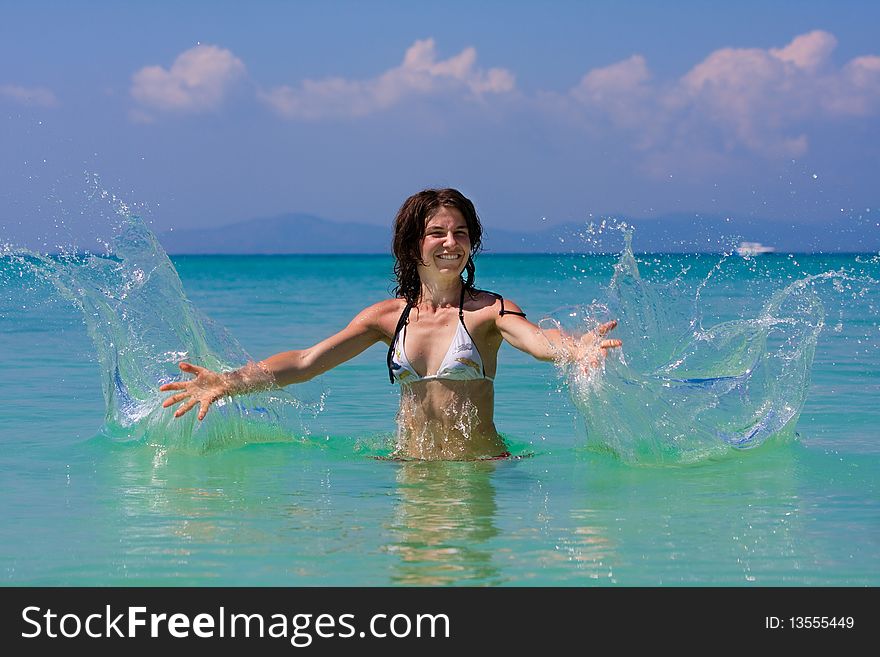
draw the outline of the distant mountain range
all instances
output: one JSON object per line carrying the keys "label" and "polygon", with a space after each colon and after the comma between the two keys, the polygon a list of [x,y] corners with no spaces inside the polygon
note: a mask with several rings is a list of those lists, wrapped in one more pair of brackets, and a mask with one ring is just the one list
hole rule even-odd
{"label": "distant mountain range", "polygon": [[[616,223],[624,222],[634,228],[633,247],[636,252],[719,252],[736,247],[740,241],[759,242],[783,252],[880,252],[880,212],[876,218],[866,215],[856,218],[843,216],[823,223],[817,222],[792,223],[762,219],[701,215],[672,215],[651,219],[615,218]],[[390,254],[391,228],[352,222],[338,222],[307,214],[298,213],[267,218],[253,219],[209,229],[172,230],[161,233],[159,239],[168,254]],[[484,226],[484,253],[582,253],[619,251],[623,241],[618,230],[610,229],[611,221],[601,228],[602,219],[594,219],[592,233],[587,223],[569,223],[531,232],[523,232]]]}

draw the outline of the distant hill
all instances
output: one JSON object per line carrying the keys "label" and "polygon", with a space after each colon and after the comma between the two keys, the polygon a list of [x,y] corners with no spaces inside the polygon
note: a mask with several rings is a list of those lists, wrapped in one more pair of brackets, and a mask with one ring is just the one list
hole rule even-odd
{"label": "distant hill", "polygon": [[[641,252],[718,252],[735,247],[741,241],[760,242],[784,252],[880,252],[880,230],[877,219],[842,217],[823,223],[793,223],[762,219],[696,215],[670,215],[651,219],[616,218],[634,227],[633,248]],[[299,213],[244,221],[209,229],[191,229],[167,231],[159,235],[160,242],[169,254],[386,254],[390,252],[391,228],[351,222],[336,222],[312,215]],[[483,241],[484,253],[566,253],[619,251],[622,241],[619,231],[604,230],[590,234],[585,222],[565,224],[534,232],[516,231],[486,226]]]}
{"label": "distant hill", "polygon": [[169,254],[327,254],[388,253],[390,249],[390,231],[365,224],[330,221],[313,215],[297,213],[268,218],[254,219],[209,229],[190,229],[167,231],[158,236],[161,243]]}

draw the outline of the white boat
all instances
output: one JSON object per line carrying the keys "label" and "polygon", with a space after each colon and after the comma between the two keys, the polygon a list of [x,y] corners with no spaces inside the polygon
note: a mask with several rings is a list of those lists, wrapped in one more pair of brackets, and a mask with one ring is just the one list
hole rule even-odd
{"label": "white boat", "polygon": [[737,254],[744,257],[753,256],[762,254],[775,252],[775,247],[770,246],[766,246],[758,242],[744,242],[746,241],[740,243],[736,250]]}

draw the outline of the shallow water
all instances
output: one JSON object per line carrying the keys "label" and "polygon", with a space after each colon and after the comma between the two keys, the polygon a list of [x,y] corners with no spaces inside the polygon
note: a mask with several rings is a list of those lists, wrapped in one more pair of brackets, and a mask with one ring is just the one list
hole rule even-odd
{"label": "shallow water", "polygon": [[880,568],[880,431],[877,427],[880,362],[876,256],[771,255],[747,260],[717,256],[480,256],[477,283],[517,301],[534,321],[546,316],[572,329],[604,312],[621,318],[622,354],[589,382],[503,346],[496,386],[496,422],[520,460],[477,463],[402,463],[375,459],[390,452],[398,392],[387,382],[381,345],[314,382],[277,394],[243,398],[194,431],[193,418],[173,422],[156,407],[162,398],[153,388],[172,374],[178,352],[226,365],[313,343],[343,327],[362,306],[389,294],[391,263],[386,257],[178,257],[170,268],[141,226],[122,229],[129,252],[114,249],[98,258],[24,258],[8,251],[2,262],[2,419],[0,559],[5,584],[147,584],[366,585],[417,584],[600,585],[714,584],[877,585]]}

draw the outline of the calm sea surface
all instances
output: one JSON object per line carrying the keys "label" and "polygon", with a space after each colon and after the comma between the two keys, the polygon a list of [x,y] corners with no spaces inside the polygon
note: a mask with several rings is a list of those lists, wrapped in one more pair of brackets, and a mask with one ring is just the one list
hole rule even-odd
{"label": "calm sea surface", "polygon": [[[382,345],[312,382],[293,389],[287,399],[253,402],[253,414],[272,414],[279,404],[290,410],[259,436],[215,411],[211,441],[168,437],[129,412],[135,402],[154,412],[163,395],[135,392],[138,376],[155,365],[154,337],[136,313],[152,312],[186,338],[199,331],[177,316],[183,297],[166,283],[147,305],[114,290],[99,290],[93,303],[78,308],[72,299],[89,295],[87,278],[62,277],[60,289],[7,256],[0,260],[0,355],[0,577],[6,585],[820,585],[880,585],[880,336],[877,256],[772,255],[746,260],[713,256],[636,256],[642,280],[673,281],[678,297],[661,285],[653,298],[670,316],[647,327],[631,300],[606,312],[622,316],[623,362],[610,363],[622,383],[611,399],[579,392],[555,368],[503,346],[496,383],[496,423],[519,459],[497,462],[389,462],[373,458],[389,451],[399,393],[388,381]],[[254,358],[313,344],[341,328],[364,306],[389,296],[391,260],[373,256],[193,257],[172,258],[189,302],[225,329]],[[482,256],[477,260],[477,284],[519,302],[532,319],[573,316],[565,308],[606,300],[617,256]],[[698,372],[661,378],[666,390],[688,390],[679,407],[628,374],[661,346],[663,325],[689,328],[697,315],[702,328],[724,325],[725,331],[703,332],[701,363],[713,362],[711,391]],[[814,346],[802,333],[785,333],[788,319],[763,342],[743,338],[740,329],[767,325],[762,311],[774,294],[801,279],[829,272],[836,275],[813,280],[822,311],[812,309],[805,325],[817,328]],[[724,374],[748,352],[756,364],[774,357],[789,366],[784,392],[766,387],[784,376],[775,374],[719,405],[711,401],[719,385],[758,376],[757,367]],[[668,434],[674,445],[657,442],[665,426],[687,427],[695,404],[711,405],[712,419]],[[713,425],[744,426],[742,436],[703,450]],[[780,438],[755,431],[791,418]],[[106,312],[113,330],[83,320]],[[739,404],[748,410],[749,423],[739,422]]]}

